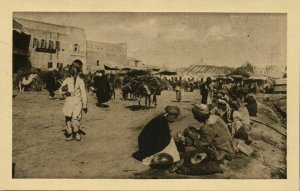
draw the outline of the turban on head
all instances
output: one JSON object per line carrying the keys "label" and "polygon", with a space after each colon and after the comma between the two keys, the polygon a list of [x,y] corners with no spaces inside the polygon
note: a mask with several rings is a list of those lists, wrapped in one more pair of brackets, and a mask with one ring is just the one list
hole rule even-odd
{"label": "turban on head", "polygon": [[70,70],[73,71],[77,72],[81,72],[82,68],[82,64],[78,62],[74,61],[70,66]]}
{"label": "turban on head", "polygon": [[206,81],[207,83],[211,83],[212,81],[211,77],[207,77]]}
{"label": "turban on head", "polygon": [[207,105],[203,104],[196,104],[192,109],[193,114],[199,116],[201,116],[209,114],[209,109]]}
{"label": "turban on head", "polygon": [[177,106],[167,106],[166,108],[165,106],[166,113],[171,114],[178,114],[176,115],[180,114],[180,108]]}
{"label": "turban on head", "polygon": [[232,101],[230,104],[230,105],[234,110],[238,110],[239,106],[239,103],[236,101]]}

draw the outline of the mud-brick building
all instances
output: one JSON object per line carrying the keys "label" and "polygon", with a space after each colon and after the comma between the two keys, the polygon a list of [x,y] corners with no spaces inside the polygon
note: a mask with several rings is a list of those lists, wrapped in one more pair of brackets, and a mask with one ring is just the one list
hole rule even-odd
{"label": "mud-brick building", "polygon": [[29,49],[28,52],[32,67],[38,68],[43,70],[56,69],[54,68],[64,67],[71,63],[75,60],[80,60],[83,65],[83,71],[86,72],[86,37],[84,29],[74,27],[57,25],[19,18],[13,18],[15,22],[22,24],[22,31],[26,34],[30,35]]}
{"label": "mud-brick building", "polygon": [[104,69],[104,65],[115,66],[122,66],[126,64],[127,54],[127,44],[125,43],[119,43],[115,44],[109,43],[100,42],[92,41],[87,40],[87,52],[86,56],[87,60],[87,71],[94,72],[100,69]]}
{"label": "mud-brick building", "polygon": [[128,57],[127,59],[126,66],[133,67],[143,67],[144,65],[143,61],[142,60],[138,60],[138,59],[132,57]]}

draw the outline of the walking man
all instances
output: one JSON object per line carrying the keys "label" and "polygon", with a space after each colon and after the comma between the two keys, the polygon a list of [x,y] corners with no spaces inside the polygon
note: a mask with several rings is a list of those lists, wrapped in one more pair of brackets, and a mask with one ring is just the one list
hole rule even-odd
{"label": "walking man", "polygon": [[61,92],[66,96],[66,100],[63,109],[63,113],[65,117],[66,125],[66,127],[68,135],[66,139],[66,141],[70,141],[76,139],[74,140],[79,141],[81,140],[81,136],[79,133],[81,124],[80,121],[82,117],[82,112],[83,110],[86,114],[88,110],[87,107],[87,97],[84,80],[80,77],[79,73],[81,72],[81,67],[80,63],[73,62],[69,69],[70,74],[71,76],[67,78],[63,81],[62,85],[59,90]]}

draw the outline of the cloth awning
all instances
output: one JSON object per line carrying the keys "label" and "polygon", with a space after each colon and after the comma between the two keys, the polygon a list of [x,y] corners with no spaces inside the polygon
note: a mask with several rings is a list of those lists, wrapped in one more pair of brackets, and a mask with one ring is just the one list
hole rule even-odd
{"label": "cloth awning", "polygon": [[120,69],[125,70],[134,70],[145,71],[148,69],[146,68],[138,67],[128,66],[124,66]]}
{"label": "cloth awning", "polygon": [[16,54],[25,56],[29,56],[29,48],[30,40],[31,36],[26,34],[22,32],[21,33],[15,30],[13,30],[13,53]]}
{"label": "cloth awning", "polygon": [[22,24],[21,24],[14,19],[13,20],[13,30],[19,33],[22,33],[22,26],[23,28]]}
{"label": "cloth awning", "polygon": [[241,75],[230,75],[231,78],[242,79],[245,77]]}
{"label": "cloth awning", "polygon": [[160,69],[159,72],[158,70],[159,74],[164,75],[177,75],[177,71],[175,69],[167,68],[162,68],[164,69]]}
{"label": "cloth awning", "polygon": [[104,69],[107,70],[119,70],[117,67],[117,66],[110,65],[106,64],[104,64]]}
{"label": "cloth awning", "polygon": [[264,76],[251,76],[247,79],[250,80],[267,80],[268,78]]}

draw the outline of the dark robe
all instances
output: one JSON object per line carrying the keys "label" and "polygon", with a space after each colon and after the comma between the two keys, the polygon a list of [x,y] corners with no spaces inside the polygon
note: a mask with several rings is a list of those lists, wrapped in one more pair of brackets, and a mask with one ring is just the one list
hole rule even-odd
{"label": "dark robe", "polygon": [[246,106],[248,110],[249,114],[249,116],[255,116],[256,118],[257,114],[257,104],[256,100],[253,96],[249,95],[245,100],[245,101],[247,104]]}
{"label": "dark robe", "polygon": [[94,85],[93,85],[96,89],[96,95],[99,103],[101,104],[106,102],[110,100],[111,96],[110,88],[109,83],[109,82],[106,76],[95,76],[94,79]]}
{"label": "dark robe", "polygon": [[207,83],[205,83],[201,85],[200,88],[200,93],[202,97],[201,99],[201,103],[203,104],[207,104],[208,94],[208,90],[206,84]]}
{"label": "dark robe", "polygon": [[46,76],[45,80],[46,84],[46,88],[49,93],[50,96],[53,97],[55,96],[55,93],[54,92],[58,89],[60,85],[57,80],[59,79],[57,78],[59,78],[57,73],[51,71],[47,73],[46,72]]}
{"label": "dark robe", "polygon": [[171,138],[171,133],[168,122],[164,115],[159,115],[150,121],[144,128],[138,137],[138,143],[139,151],[133,154],[133,157],[137,159],[137,160],[141,160],[152,155],[161,151],[166,147],[167,147],[170,142]]}

